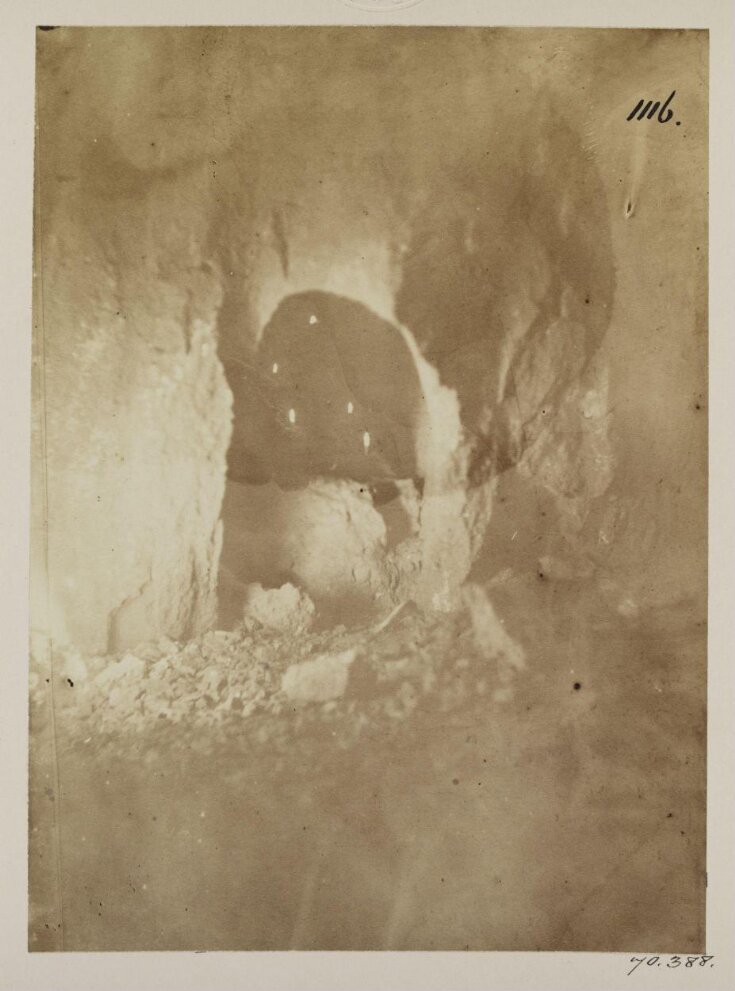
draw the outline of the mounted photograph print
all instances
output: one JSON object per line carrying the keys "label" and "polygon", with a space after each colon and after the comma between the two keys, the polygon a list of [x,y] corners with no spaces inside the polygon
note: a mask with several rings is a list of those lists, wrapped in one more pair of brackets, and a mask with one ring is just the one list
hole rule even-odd
{"label": "mounted photograph print", "polygon": [[707,673],[708,315],[708,34],[707,30],[444,27],[57,27],[37,28],[34,198],[28,946],[31,951],[400,950],[660,952],[705,958]]}

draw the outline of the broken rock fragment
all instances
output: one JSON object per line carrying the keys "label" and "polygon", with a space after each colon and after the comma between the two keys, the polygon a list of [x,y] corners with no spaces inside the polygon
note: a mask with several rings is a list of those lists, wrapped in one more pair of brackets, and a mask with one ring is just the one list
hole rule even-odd
{"label": "broken rock fragment", "polygon": [[290,700],[301,703],[316,702],[324,702],[342,697],[347,687],[350,667],[356,656],[356,648],[351,648],[337,653],[324,655],[289,667],[283,676],[281,688]]}
{"label": "broken rock fragment", "polygon": [[244,614],[244,622],[254,621],[261,626],[274,631],[298,633],[306,631],[311,624],[315,609],[313,602],[308,596],[289,582],[278,588],[265,590],[259,582],[249,586],[245,599]]}

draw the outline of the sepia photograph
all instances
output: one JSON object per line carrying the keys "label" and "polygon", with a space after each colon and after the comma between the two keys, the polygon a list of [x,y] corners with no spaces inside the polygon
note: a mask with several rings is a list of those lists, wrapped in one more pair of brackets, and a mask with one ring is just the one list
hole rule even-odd
{"label": "sepia photograph", "polygon": [[36,32],[33,248],[28,874],[28,951],[554,951],[686,955],[707,967],[708,310],[708,30],[693,29],[374,25],[358,26],[39,26]]}

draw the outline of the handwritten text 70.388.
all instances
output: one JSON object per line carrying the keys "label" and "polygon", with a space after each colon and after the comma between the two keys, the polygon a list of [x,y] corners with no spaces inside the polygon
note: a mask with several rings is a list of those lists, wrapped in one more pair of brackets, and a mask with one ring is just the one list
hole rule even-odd
{"label": "handwritten text 70.388.", "polygon": [[669,956],[668,959],[655,955],[650,956],[631,957],[629,962],[633,965],[626,976],[630,976],[639,967],[643,964],[649,967],[665,967],[669,969],[674,969],[682,966],[688,969],[696,967],[713,967],[714,956],[710,955],[689,955],[684,957],[675,955]]}

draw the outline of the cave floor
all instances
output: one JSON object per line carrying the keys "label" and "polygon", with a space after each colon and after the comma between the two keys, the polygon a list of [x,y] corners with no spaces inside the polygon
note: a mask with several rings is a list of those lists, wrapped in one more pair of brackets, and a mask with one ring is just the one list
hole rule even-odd
{"label": "cave floor", "polygon": [[[610,608],[595,582],[552,581],[529,575],[508,577],[489,592],[506,631],[525,649],[526,665],[510,682],[474,635],[466,613],[428,619],[407,608],[371,639],[358,631],[267,635],[253,630],[209,634],[184,647],[165,641],[115,659],[65,658],[56,666],[55,719],[51,720],[43,664],[36,666],[31,712],[31,903],[29,945],[32,950],[322,949],[551,950],[702,952],[704,946],[705,728],[705,619],[692,603],[647,610],[625,617]],[[284,667],[309,655],[356,650],[342,698],[298,705],[279,691]]]}

